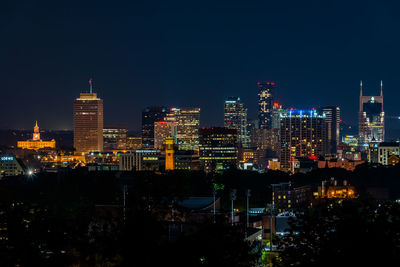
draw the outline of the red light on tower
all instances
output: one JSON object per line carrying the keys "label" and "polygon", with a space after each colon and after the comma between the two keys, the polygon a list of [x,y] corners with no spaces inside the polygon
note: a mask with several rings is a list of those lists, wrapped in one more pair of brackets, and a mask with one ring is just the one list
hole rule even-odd
{"label": "red light on tower", "polygon": [[273,82],[271,82],[271,85],[275,85],[275,83]]}
{"label": "red light on tower", "polygon": [[279,103],[275,102],[274,104],[273,102],[273,106],[277,108],[279,107]]}
{"label": "red light on tower", "polygon": [[267,82],[267,85],[270,85],[270,82]]}

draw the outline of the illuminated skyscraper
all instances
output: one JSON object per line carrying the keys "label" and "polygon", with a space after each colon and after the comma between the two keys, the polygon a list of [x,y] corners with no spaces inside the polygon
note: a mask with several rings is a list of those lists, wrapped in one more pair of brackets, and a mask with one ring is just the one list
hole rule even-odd
{"label": "illuminated skyscraper", "polygon": [[73,114],[74,126],[74,147],[77,154],[82,154],[94,151],[103,151],[103,100],[97,97],[97,94],[92,92],[92,79],[89,79],[90,89],[89,93],[81,93],[79,98],[74,100]]}
{"label": "illuminated skyscraper", "polygon": [[383,142],[385,135],[384,115],[383,104],[383,85],[381,80],[380,96],[363,96],[362,87],[362,81],[360,84],[360,97],[359,120],[359,131],[360,143],[363,144],[371,142]]}
{"label": "illuminated skyscraper", "polygon": [[339,143],[340,137],[340,108],[335,106],[328,106],[326,107],[321,107],[319,110],[320,114],[325,114],[326,118],[326,120],[325,118],[327,130],[326,131],[327,145],[326,152],[328,154],[336,154],[337,152],[337,147]]}
{"label": "illuminated skyscraper", "polygon": [[262,129],[270,129],[272,125],[272,110],[274,101],[274,97],[275,83],[273,82],[259,82],[257,83],[259,91],[258,96],[259,96],[258,103],[258,108],[259,128]]}
{"label": "illuminated skyscraper", "polygon": [[209,172],[213,171],[224,170],[231,168],[236,168],[237,162],[237,156],[236,131],[235,129],[228,129],[220,127],[213,127],[211,128],[204,128],[200,129],[200,146],[199,150],[200,158],[201,163],[205,172]]}
{"label": "illuminated skyscraper", "polygon": [[154,122],[154,148],[156,149],[163,150],[165,145],[166,139],[168,138],[172,138],[173,142],[176,143],[177,139],[177,124],[179,124],[175,121],[171,121],[164,120],[160,121]]}
{"label": "illuminated skyscraper", "polygon": [[286,171],[293,171],[293,163],[296,157],[307,157],[311,159],[316,159],[320,156],[324,156],[326,147],[326,132],[325,115],[320,115],[314,110],[307,111],[297,110],[291,110],[286,114],[282,114],[281,121],[281,151],[280,149],[281,170]]}
{"label": "illuminated skyscraper", "polygon": [[148,107],[142,111],[142,142],[144,147],[154,147],[154,124],[155,122],[164,120],[165,117],[167,113],[167,108],[158,106],[150,106],[152,107]]}
{"label": "illuminated skyscraper", "polygon": [[245,108],[243,103],[241,102],[239,97],[230,97],[225,101],[224,108],[224,127],[230,129],[236,129],[237,133],[237,141],[240,146],[247,147],[249,144],[249,137],[247,131],[247,108]]}
{"label": "illuminated skyscraper", "polygon": [[199,138],[200,116],[200,108],[170,108],[170,114],[174,116],[178,124],[177,129],[177,142],[179,150],[197,150],[199,146]]}

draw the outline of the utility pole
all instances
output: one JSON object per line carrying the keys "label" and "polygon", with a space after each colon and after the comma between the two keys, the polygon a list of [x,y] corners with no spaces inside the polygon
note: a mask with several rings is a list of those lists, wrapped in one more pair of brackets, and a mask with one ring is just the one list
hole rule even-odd
{"label": "utility pole", "polygon": [[216,200],[216,189],[217,188],[213,187],[213,201],[214,199],[213,204],[213,222],[215,225],[216,221],[216,202],[215,204]]}
{"label": "utility pole", "polygon": [[249,226],[249,199],[251,195],[251,190],[249,189],[247,189],[246,195],[247,199],[247,203],[246,218],[246,228],[250,227]]}
{"label": "utility pole", "polygon": [[126,199],[127,189],[127,185],[123,185],[123,221],[125,225],[126,219]]}
{"label": "utility pole", "polygon": [[271,253],[272,251],[272,228],[273,218],[275,207],[275,201],[274,196],[275,198],[274,190],[274,186],[273,184],[271,185],[272,189],[272,202],[270,214],[270,220],[269,225],[270,233],[269,250]]}
{"label": "utility pole", "polygon": [[234,223],[234,200],[236,200],[236,189],[231,189],[230,195],[232,208],[231,221],[232,227]]}

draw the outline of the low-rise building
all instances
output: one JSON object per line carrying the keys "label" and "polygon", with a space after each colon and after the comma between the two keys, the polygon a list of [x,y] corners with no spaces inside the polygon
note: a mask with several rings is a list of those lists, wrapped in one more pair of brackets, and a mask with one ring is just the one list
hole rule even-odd
{"label": "low-rise building", "polygon": [[[385,166],[389,165],[389,159],[391,156],[397,156],[397,158],[400,154],[400,143],[394,142],[383,142],[378,145],[378,163]],[[392,164],[393,162],[394,157],[392,157]]]}
{"label": "low-rise building", "polygon": [[318,192],[316,196],[318,198],[330,198],[341,199],[352,198],[356,198],[356,192],[354,186],[352,186],[345,180],[343,181],[343,185],[338,185],[338,181],[333,178],[329,181],[323,181],[321,182],[321,186],[318,187]]}
{"label": "low-rise building", "polygon": [[165,156],[161,154],[161,152],[157,150],[146,150],[137,150],[131,153],[120,154],[119,161],[119,169],[122,171],[160,171],[165,169]]}
{"label": "low-rise building", "polygon": [[0,156],[0,177],[11,176],[24,175],[26,171],[26,167],[20,159],[18,159],[11,155],[4,155]]}
{"label": "low-rise building", "polygon": [[45,148],[54,148],[56,147],[56,143],[54,139],[50,141],[45,141],[41,140],[40,135],[39,127],[36,120],[36,123],[34,129],[33,138],[30,140],[23,141],[19,141],[17,142],[17,146],[18,148],[27,149],[37,150]]}
{"label": "low-rise building", "polygon": [[366,162],[363,160],[351,160],[344,158],[340,159],[337,159],[321,160],[318,161],[318,168],[341,168],[345,169],[349,171],[354,171],[357,166],[360,165],[364,164]]}

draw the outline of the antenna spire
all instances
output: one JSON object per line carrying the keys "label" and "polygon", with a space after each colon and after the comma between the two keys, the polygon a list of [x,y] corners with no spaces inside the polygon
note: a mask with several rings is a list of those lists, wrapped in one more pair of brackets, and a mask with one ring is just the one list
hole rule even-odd
{"label": "antenna spire", "polygon": [[90,94],[91,93],[92,95],[93,89],[93,83],[92,85],[93,78],[89,78]]}
{"label": "antenna spire", "polygon": [[380,87],[381,85],[381,89],[380,96],[383,96],[383,82],[381,79]]}

